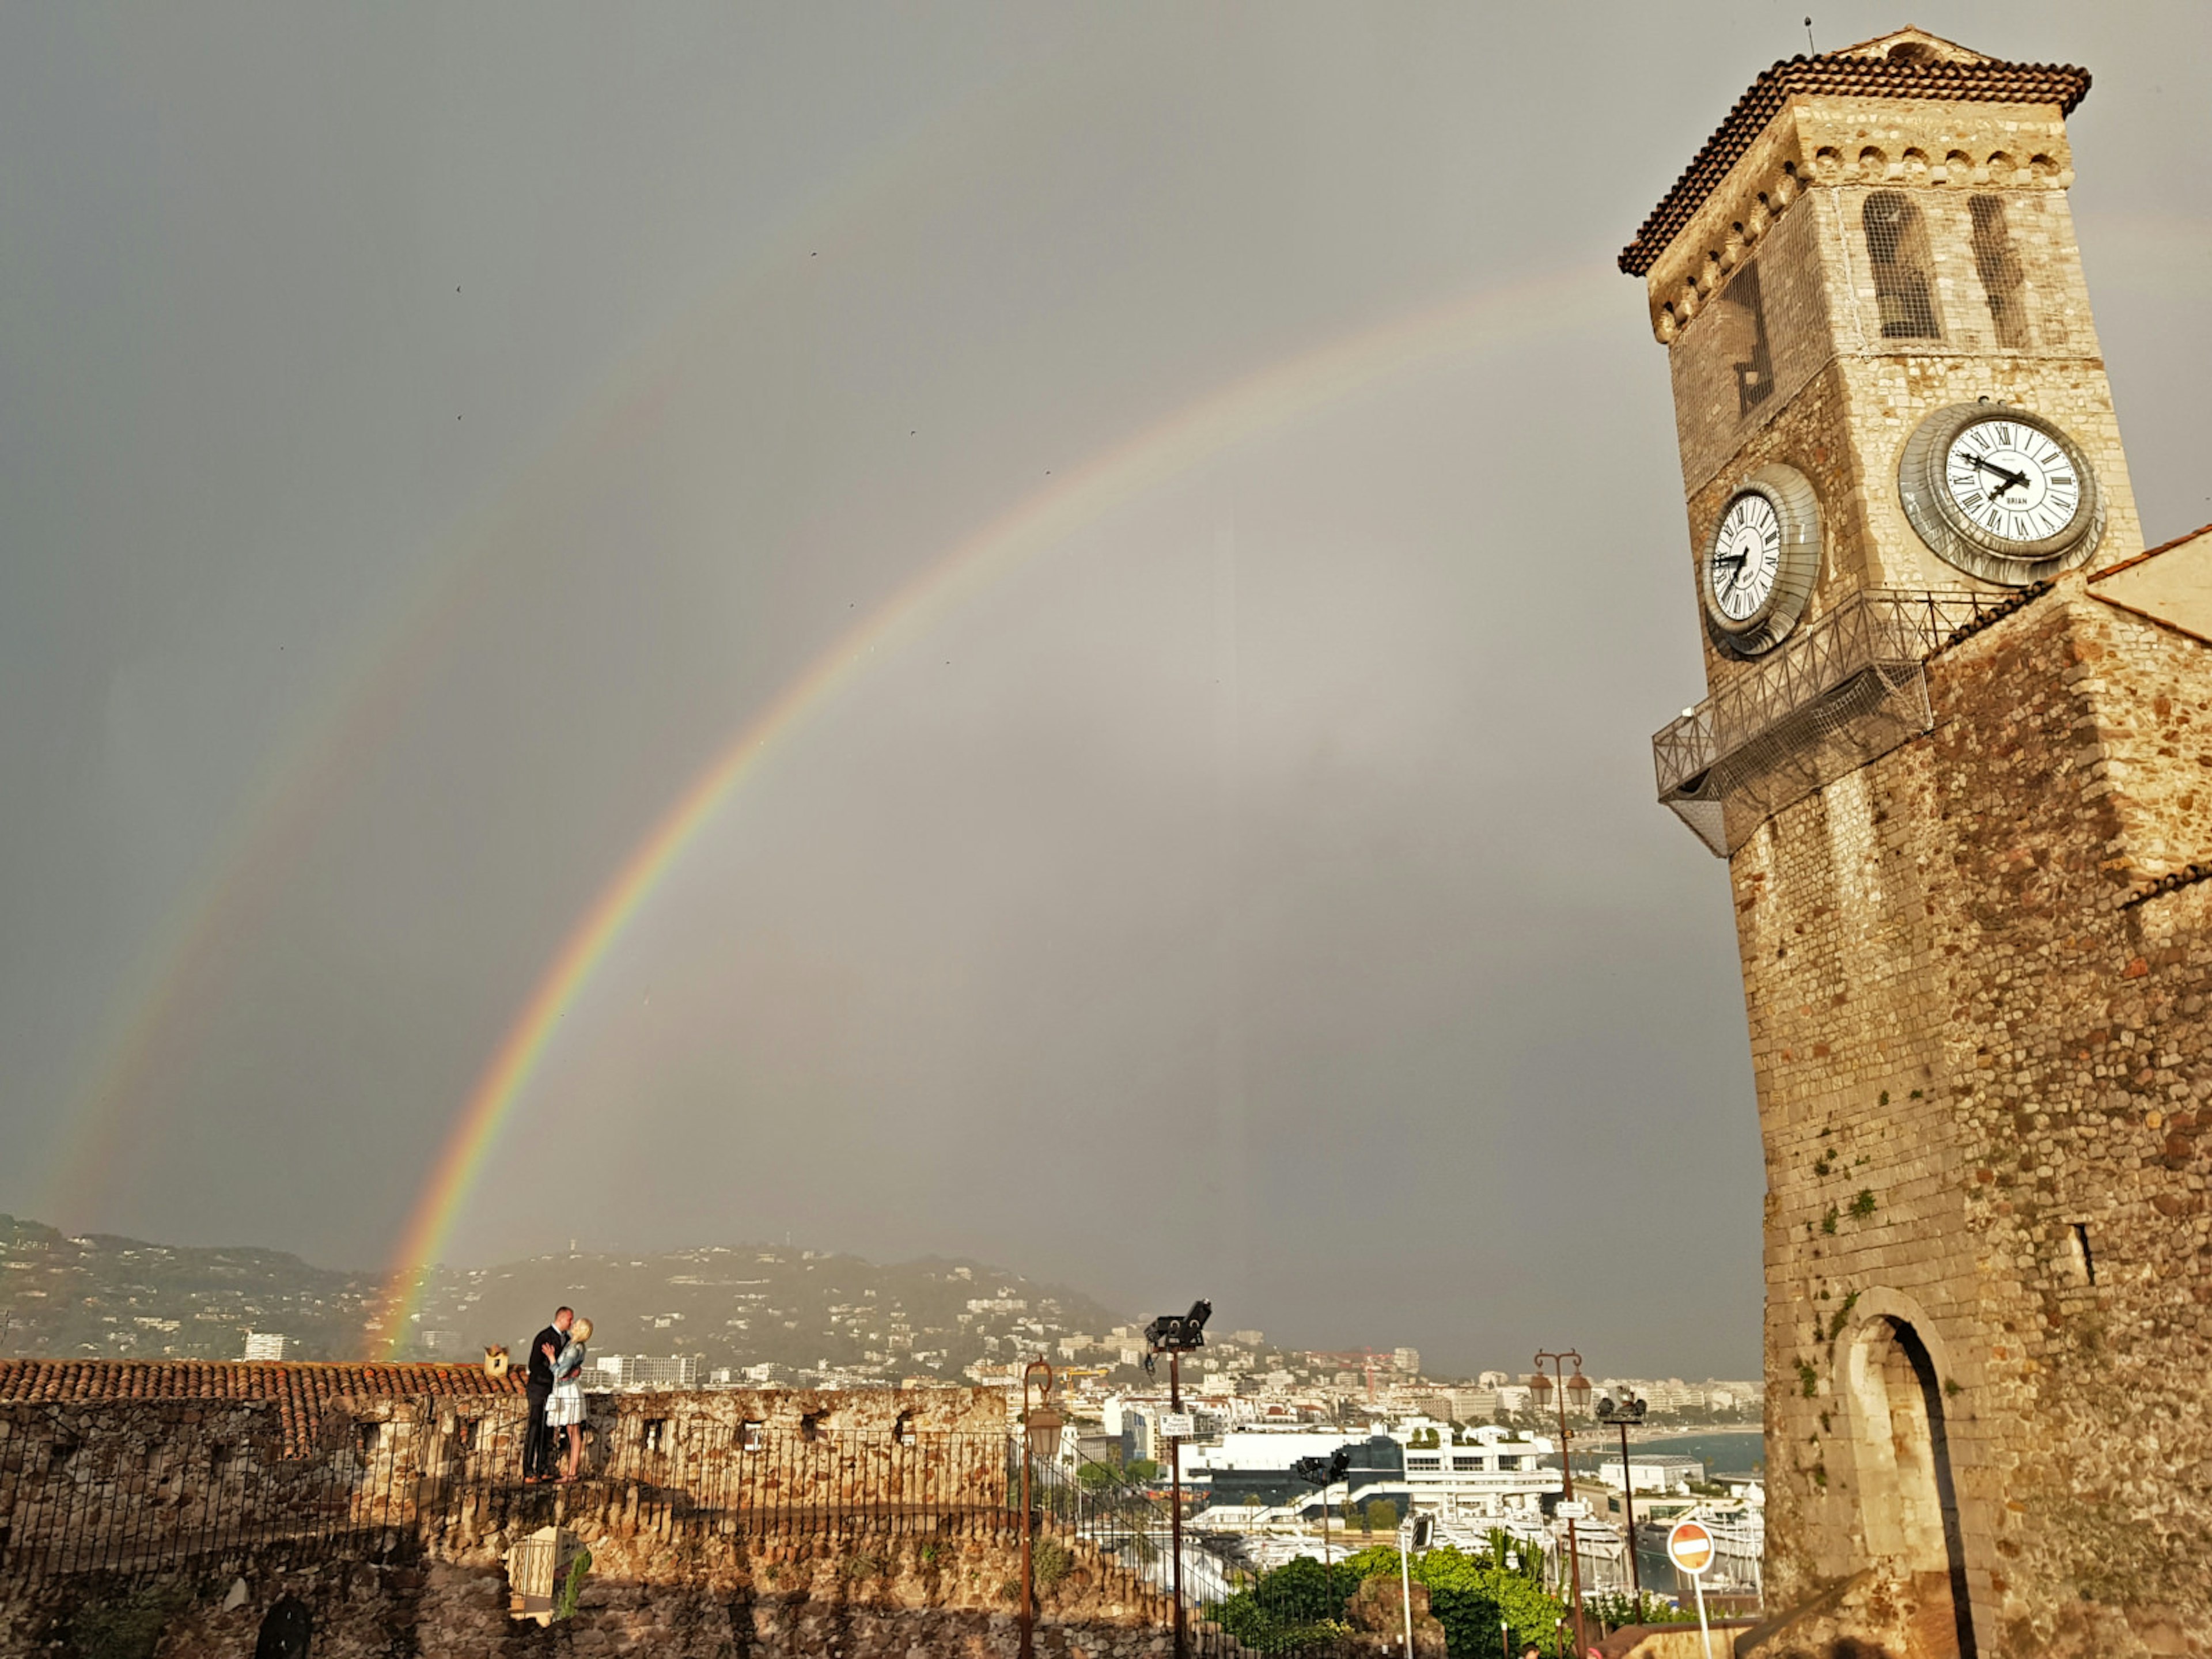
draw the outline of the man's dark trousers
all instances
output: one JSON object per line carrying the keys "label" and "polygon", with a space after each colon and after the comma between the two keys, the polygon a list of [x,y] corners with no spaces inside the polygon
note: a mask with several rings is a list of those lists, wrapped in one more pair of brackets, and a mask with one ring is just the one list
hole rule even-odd
{"label": "man's dark trousers", "polygon": [[547,1477],[553,1474],[556,1461],[552,1448],[552,1434],[545,1420],[547,1406],[554,1383],[552,1357],[544,1351],[550,1346],[557,1352],[565,1341],[564,1333],[550,1324],[532,1338],[526,1370],[526,1389],[529,1415],[524,1449],[523,1471],[525,1480]]}
{"label": "man's dark trousers", "polygon": [[528,1418],[523,1455],[523,1473],[526,1479],[541,1478],[549,1474],[552,1462],[551,1432],[545,1420],[551,1389],[532,1381],[526,1385]]}

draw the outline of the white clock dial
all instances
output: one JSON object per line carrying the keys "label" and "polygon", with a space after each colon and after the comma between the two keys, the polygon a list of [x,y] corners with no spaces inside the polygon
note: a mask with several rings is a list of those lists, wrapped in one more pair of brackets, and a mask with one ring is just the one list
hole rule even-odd
{"label": "white clock dial", "polygon": [[2082,511],[2085,490],[2075,462],[2051,435],[2023,422],[1998,416],[1969,423],[1951,441],[1945,455],[1943,480],[1953,502],[1971,523],[1991,537],[2018,544],[2039,543],[2063,533]]}
{"label": "white clock dial", "polygon": [[1764,493],[1748,489],[1731,501],[1716,532],[1708,555],[1706,575],[1711,600],[1715,610],[1729,623],[1745,623],[1758,614],[1773,595],[1782,562],[1784,532],[1776,507]]}

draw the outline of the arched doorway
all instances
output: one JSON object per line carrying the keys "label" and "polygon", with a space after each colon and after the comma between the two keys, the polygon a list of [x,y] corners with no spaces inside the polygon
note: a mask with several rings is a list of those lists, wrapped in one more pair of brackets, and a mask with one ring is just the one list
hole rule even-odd
{"label": "arched doorway", "polygon": [[[1886,1315],[1863,1326],[1853,1342],[1845,1366],[1862,1524],[1867,1548],[1928,1594],[1930,1605],[1948,1598],[1959,1659],[1978,1659],[1966,1579],[1963,1535],[1948,1446],[1942,1392],[1927,1345],[1910,1321]],[[1941,1630],[1930,1630],[1930,1641],[1941,1641]]]}

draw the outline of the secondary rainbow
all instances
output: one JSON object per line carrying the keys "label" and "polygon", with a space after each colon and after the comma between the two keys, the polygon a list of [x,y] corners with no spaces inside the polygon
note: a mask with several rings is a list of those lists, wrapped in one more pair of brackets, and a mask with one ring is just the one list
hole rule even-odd
{"label": "secondary rainbow", "polygon": [[1040,490],[939,558],[843,635],[744,725],[667,808],[574,926],[468,1096],[397,1241],[379,1330],[387,1354],[402,1352],[417,1297],[508,1116],[547,1055],[568,1013],[605,956],[704,828],[812,711],[994,575],[1227,447],[1409,369],[1578,327],[1607,314],[1609,286],[1595,270],[1548,276],[1477,294],[1359,332],[1269,367],[1191,404]]}

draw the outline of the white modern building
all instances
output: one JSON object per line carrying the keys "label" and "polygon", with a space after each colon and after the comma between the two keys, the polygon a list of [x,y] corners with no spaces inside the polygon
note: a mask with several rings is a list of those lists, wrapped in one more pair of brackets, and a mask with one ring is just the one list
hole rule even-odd
{"label": "white modern building", "polygon": [[[1634,1492],[1687,1492],[1691,1481],[1703,1480],[1703,1463],[1693,1458],[1631,1452],[1627,1466]],[[1622,1461],[1618,1456],[1600,1462],[1598,1477],[1601,1483],[1618,1488],[1625,1486]]]}
{"label": "white modern building", "polygon": [[612,1389],[659,1388],[692,1389],[700,1386],[700,1360],[697,1355],[649,1356],[613,1354],[597,1357],[592,1364],[599,1388]]}
{"label": "white modern building", "polygon": [[1437,1419],[1417,1417],[1406,1419],[1388,1431],[1404,1448],[1405,1478],[1415,1510],[1452,1518],[1504,1516],[1539,1510],[1539,1495],[1559,1487],[1559,1474],[1542,1467],[1543,1460],[1556,1449],[1552,1440],[1492,1425],[1462,1429]]}

